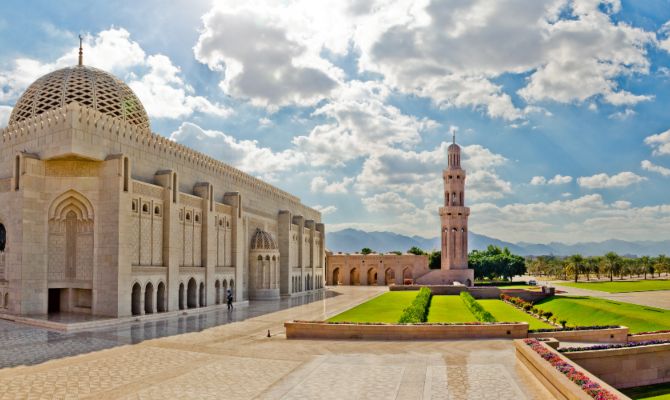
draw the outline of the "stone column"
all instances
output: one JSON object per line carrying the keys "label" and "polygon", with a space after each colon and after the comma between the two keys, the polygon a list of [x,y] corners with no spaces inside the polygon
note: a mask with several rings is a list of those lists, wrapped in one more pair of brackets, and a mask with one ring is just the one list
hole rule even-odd
{"label": "stone column", "polygon": [[216,245],[216,233],[215,231],[216,227],[214,219],[213,185],[205,182],[195,184],[193,191],[195,195],[202,198],[202,222],[201,249],[202,267],[205,268],[205,282],[206,304],[215,304],[215,296],[216,292],[215,287]]}
{"label": "stone column", "polygon": [[[167,299],[167,311],[179,310],[180,261],[182,245],[180,241],[179,205],[178,192],[179,182],[177,174],[171,170],[164,170],[156,173],[155,179],[158,184],[164,188],[163,197],[163,264],[167,269],[166,295]],[[184,282],[184,292],[186,292],[187,282]],[[185,298],[184,302],[186,305],[186,293]]]}
{"label": "stone column", "polygon": [[236,301],[243,301],[243,289],[245,284],[244,279],[244,269],[249,267],[243,265],[244,256],[243,252],[248,252],[248,245],[243,233],[242,218],[242,204],[241,195],[237,192],[228,192],[224,194],[223,203],[229,205],[233,208],[232,217],[231,245],[232,251],[232,260],[235,271],[235,291],[234,295]]}
{"label": "stone column", "polygon": [[278,262],[279,270],[279,286],[281,295],[290,295],[292,292],[291,268],[290,261],[290,245],[293,232],[291,231],[292,219],[291,212],[286,210],[280,210],[278,217],[278,245],[280,254]]}
{"label": "stone column", "polygon": [[303,216],[293,216],[293,224],[297,225],[298,235],[298,266],[301,272],[300,279],[300,285],[301,291],[305,291],[305,281],[304,277],[306,276],[305,266],[303,262],[303,252],[306,251],[304,244],[304,234],[305,220]]}

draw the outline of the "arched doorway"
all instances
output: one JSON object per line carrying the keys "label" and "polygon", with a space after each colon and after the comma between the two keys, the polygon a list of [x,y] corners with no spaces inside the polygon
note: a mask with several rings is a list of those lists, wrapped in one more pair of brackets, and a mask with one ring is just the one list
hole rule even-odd
{"label": "arched doorway", "polygon": [[201,281],[199,288],[199,307],[203,307],[207,304],[206,303],[205,284],[202,282]]}
{"label": "arched doorway", "polygon": [[339,268],[335,268],[333,271],[332,278],[332,285],[339,285],[340,283],[340,270]]}
{"label": "arched doorway", "polygon": [[165,312],[166,308],[165,285],[163,282],[160,282],[158,286],[157,293],[157,312]]}
{"label": "arched doorway", "polygon": [[135,283],[133,286],[132,290],[131,301],[131,309],[132,315],[141,315],[141,287],[139,283]]}
{"label": "arched doorway", "polygon": [[190,308],[196,308],[197,306],[197,284],[194,278],[192,278],[188,281],[187,292],[187,307]]}
{"label": "arched doorway", "polygon": [[217,304],[217,305],[221,303],[220,283],[220,282],[221,281],[217,280],[215,282],[215,304]]}
{"label": "arched doorway", "polygon": [[403,270],[403,284],[408,285],[413,283],[412,271],[411,270],[409,267],[405,267]]}
{"label": "arched doorway", "polygon": [[154,289],[153,285],[150,281],[146,286],[145,291],[145,305],[144,303],[145,314],[152,314],[154,311]]}
{"label": "arched doorway", "polygon": [[183,282],[179,284],[179,308],[180,310],[184,310],[185,308],[185,288]]}
{"label": "arched doorway", "polygon": [[233,279],[231,279],[230,282],[230,289],[233,296],[233,300],[236,301],[235,283]]}
{"label": "arched doorway", "polygon": [[367,273],[367,284],[370,285],[376,285],[377,283],[377,274],[375,270],[375,268],[370,268]]}
{"label": "arched doorway", "polygon": [[353,268],[350,272],[350,284],[353,285],[360,285],[360,274],[358,269],[357,268]]}
{"label": "arched doorway", "polygon": [[226,279],[223,280],[222,289],[222,299],[223,303],[227,303],[227,297],[228,283]]}
{"label": "arched doorway", "polygon": [[385,270],[385,284],[388,285],[395,284],[395,273],[393,269],[389,268]]}

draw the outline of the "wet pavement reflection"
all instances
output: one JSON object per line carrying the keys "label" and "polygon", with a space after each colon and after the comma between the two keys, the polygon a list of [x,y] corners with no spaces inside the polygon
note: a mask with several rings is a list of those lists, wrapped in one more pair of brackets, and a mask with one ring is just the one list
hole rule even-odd
{"label": "wet pavement reflection", "polygon": [[209,311],[194,315],[167,317],[161,320],[153,321],[125,323],[121,325],[71,333],[65,333],[23,325],[7,321],[0,321],[0,368],[37,364],[50,360],[131,344],[135,344],[146,340],[200,331],[216,326],[240,321],[333,297],[336,293],[329,291],[312,293],[297,297],[286,298],[276,301],[251,301],[249,306],[228,311],[224,305],[221,309]]}

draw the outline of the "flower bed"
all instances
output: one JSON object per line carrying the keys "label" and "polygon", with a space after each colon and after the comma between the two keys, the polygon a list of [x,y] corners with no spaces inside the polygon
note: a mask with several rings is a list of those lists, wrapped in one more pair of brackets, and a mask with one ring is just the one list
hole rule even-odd
{"label": "flower bed", "polygon": [[623,398],[618,394],[616,394],[614,390],[610,390],[604,387],[601,383],[597,382],[584,371],[570,363],[559,354],[541,343],[535,339],[524,339],[523,343],[529,347],[546,362],[576,385],[592,399],[603,400],[617,400]]}
{"label": "flower bed", "polygon": [[[534,306],[534,304],[517,297],[510,296],[506,294],[501,294],[500,298],[503,301],[514,306],[519,309],[536,318],[543,320],[543,316],[547,322],[556,326],[556,317],[552,318],[553,313],[548,311],[546,312]],[[563,328],[565,328],[565,324],[563,322]]]}
{"label": "flower bed", "polygon": [[570,327],[550,329],[537,329],[529,330],[529,332],[534,333],[559,332],[579,331],[586,330],[591,330],[610,329],[619,328],[622,326],[616,325],[596,325],[592,326],[584,326]]}
{"label": "flower bed", "polygon": [[648,332],[644,332],[633,334],[629,334],[628,339],[629,342],[643,342],[651,340],[670,340],[670,330],[660,330],[658,331]]}
{"label": "flower bed", "polygon": [[666,344],[670,344],[670,340],[650,340],[648,341],[635,342],[621,343],[614,343],[608,344],[596,345],[585,347],[568,347],[559,349],[559,352],[564,353],[576,352],[583,351],[604,350],[636,347],[653,345]]}

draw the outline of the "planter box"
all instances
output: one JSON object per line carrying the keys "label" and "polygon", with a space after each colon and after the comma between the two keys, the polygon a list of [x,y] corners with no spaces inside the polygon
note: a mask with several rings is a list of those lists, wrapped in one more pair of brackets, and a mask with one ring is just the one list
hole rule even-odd
{"label": "planter box", "polygon": [[592,350],[564,353],[565,356],[592,372],[611,385],[618,388],[626,388],[670,382],[670,344],[653,345],[625,348],[600,350]]}
{"label": "planter box", "polygon": [[587,330],[560,331],[529,333],[528,338],[554,338],[562,342],[564,341],[571,342],[604,343],[626,343],[628,340],[629,327],[623,327],[614,328]]}
{"label": "planter box", "polygon": [[664,332],[662,333],[637,334],[629,336],[628,339],[629,342],[641,342],[653,340],[670,340],[670,332]]}
{"label": "planter box", "polygon": [[515,339],[527,337],[528,323],[476,325],[450,325],[428,324],[405,325],[397,324],[349,324],[343,323],[331,324],[323,322],[298,322],[290,321],[284,323],[287,339],[336,339],[385,340],[437,340],[502,338]]}
{"label": "planter box", "polygon": [[[521,340],[515,340],[516,355],[518,360],[522,362],[539,381],[558,399],[593,400],[592,397],[582,390],[580,386],[573,382],[544,359],[530,347]],[[630,399],[586,370],[545,344],[541,344],[548,349],[548,350],[562,358],[602,387],[623,400]]]}

